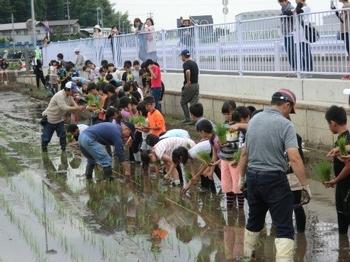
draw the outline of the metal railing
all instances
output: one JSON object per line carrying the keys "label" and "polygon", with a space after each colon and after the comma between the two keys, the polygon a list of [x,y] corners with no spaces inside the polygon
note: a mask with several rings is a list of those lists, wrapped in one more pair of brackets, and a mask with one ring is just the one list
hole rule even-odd
{"label": "metal railing", "polygon": [[[235,73],[278,74],[288,74],[293,73],[298,75],[305,74],[342,75],[349,73],[347,44],[349,47],[350,10],[344,9],[295,15],[291,17],[283,16],[233,22],[234,23],[206,25],[199,25],[171,30],[165,30],[148,33],[121,35],[113,38],[85,39],[51,43],[43,49],[44,64],[48,64],[51,59],[56,59],[57,53],[63,53],[66,60],[75,61],[74,48],[80,48],[82,55],[98,65],[102,59],[114,62],[120,68],[124,60],[143,60],[157,57],[158,62],[164,70],[182,70],[182,63],[178,55],[182,49],[189,49],[202,71]],[[156,57],[152,52],[152,46],[156,46]],[[337,10],[340,17],[335,16]]]}

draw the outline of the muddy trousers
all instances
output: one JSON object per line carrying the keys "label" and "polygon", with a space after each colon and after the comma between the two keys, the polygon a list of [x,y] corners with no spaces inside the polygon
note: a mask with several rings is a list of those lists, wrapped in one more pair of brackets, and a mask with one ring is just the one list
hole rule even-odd
{"label": "muddy trousers", "polygon": [[301,199],[302,190],[297,190],[297,191],[293,191],[294,201],[294,211],[296,223],[297,232],[300,233],[301,233],[305,232],[306,218],[305,212],[303,206],[300,205]]}
{"label": "muddy trousers", "polygon": [[193,105],[197,103],[198,103],[199,97],[199,85],[197,84],[191,84],[191,86],[187,87],[182,87],[181,99],[180,103],[186,120],[190,120],[190,114],[188,104]]}
{"label": "muddy trousers", "polygon": [[348,191],[349,189],[350,191],[350,187],[349,183],[341,183],[340,181],[340,183],[336,185],[336,193],[335,191],[336,205],[338,224],[338,228],[339,234],[346,234],[348,233],[348,229],[350,225],[350,215],[344,213],[344,200]]}
{"label": "muddy trousers", "polygon": [[38,89],[40,86],[40,80],[45,88],[46,84],[46,83],[43,72],[41,71],[35,73],[36,79],[36,85]]}
{"label": "muddy trousers", "polygon": [[50,142],[55,131],[56,131],[57,136],[59,137],[61,149],[64,151],[66,148],[66,134],[64,126],[64,121],[61,122],[56,124],[52,124],[48,122],[46,122],[43,126],[43,132],[41,138],[42,142],[42,146],[43,150],[45,150]]}

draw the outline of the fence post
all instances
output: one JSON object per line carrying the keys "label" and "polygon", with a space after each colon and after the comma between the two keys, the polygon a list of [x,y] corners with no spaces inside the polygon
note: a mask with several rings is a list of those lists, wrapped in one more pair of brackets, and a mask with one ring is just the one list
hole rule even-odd
{"label": "fence post", "polygon": [[116,46],[116,44],[118,40],[117,36],[111,36],[112,46],[112,50],[113,62],[116,66],[118,69],[121,65],[118,64],[118,58],[117,60],[118,56]]}
{"label": "fence post", "polygon": [[200,65],[199,49],[199,27],[196,23],[194,26],[194,52],[193,57],[195,61],[196,61],[199,66],[199,68],[201,68]]}
{"label": "fence post", "polygon": [[296,39],[294,39],[294,41],[296,44],[296,58],[297,78],[301,79],[301,59],[299,58],[301,58],[300,42],[299,44],[301,36],[300,33],[300,16],[295,14],[294,15],[294,19],[295,23],[294,23],[296,30]]}
{"label": "fence post", "polygon": [[164,30],[161,31],[162,48],[162,56],[163,70],[166,72],[167,67],[166,62],[166,52],[165,48],[166,44],[165,46],[166,40],[166,31]]}
{"label": "fence post", "polygon": [[241,22],[242,21],[238,20],[236,26],[237,24],[237,34],[239,50],[239,69],[238,71],[240,76],[244,75],[243,74],[243,41],[242,30],[241,26]]}

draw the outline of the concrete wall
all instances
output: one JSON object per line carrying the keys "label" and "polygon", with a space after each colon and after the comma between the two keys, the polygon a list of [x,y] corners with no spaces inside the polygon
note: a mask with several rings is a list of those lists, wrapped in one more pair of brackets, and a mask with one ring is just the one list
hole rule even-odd
{"label": "concrete wall", "polygon": [[[303,137],[306,142],[313,144],[331,145],[334,144],[335,138],[328,129],[328,125],[324,117],[326,110],[333,104],[345,107],[350,117],[350,112],[348,104],[348,96],[343,95],[343,90],[350,87],[350,82],[341,80],[317,79],[307,79],[301,80],[293,78],[264,77],[250,76],[208,75],[207,75],[200,75],[200,102],[203,103],[206,117],[218,122],[222,121],[221,108],[223,101],[230,99],[234,99],[238,105],[252,105],[259,109],[269,106],[272,94],[281,88],[287,88],[295,92],[297,99],[297,114],[292,116],[293,121],[299,134]],[[164,73],[163,77],[166,88],[166,95],[163,102],[163,106],[165,114],[171,114],[181,116],[182,112],[180,105],[180,95],[181,85],[183,81],[183,75],[178,73]]]}

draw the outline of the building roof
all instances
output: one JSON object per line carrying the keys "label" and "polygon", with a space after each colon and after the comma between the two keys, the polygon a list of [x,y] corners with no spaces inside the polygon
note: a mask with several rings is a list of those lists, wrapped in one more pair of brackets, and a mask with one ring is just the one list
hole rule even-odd
{"label": "building roof", "polygon": [[78,23],[79,20],[77,19],[72,19],[70,20],[58,20],[48,21],[49,26],[57,26],[70,25],[68,24],[72,25]]}
{"label": "building roof", "polygon": [[[26,22],[20,22],[16,23],[10,23],[4,24],[0,24],[0,31],[7,31],[12,30],[12,25],[14,30],[25,30],[27,29]],[[51,26],[60,26],[72,24],[71,25],[78,23],[78,19],[71,19],[69,23],[69,20],[58,20],[48,21],[50,27]],[[37,21],[36,26],[44,26],[44,22]]]}
{"label": "building roof", "polygon": [[[19,23],[15,23],[13,24],[13,28],[14,30],[18,30],[27,29],[26,24],[26,22],[21,22]],[[0,31],[5,31],[12,30],[12,23],[7,23],[9,24],[0,24]]]}
{"label": "building roof", "polygon": [[257,19],[261,18],[272,17],[281,15],[281,11],[277,9],[272,9],[274,10],[264,10],[254,11],[244,12],[236,15],[234,19],[242,21],[245,20]]}

